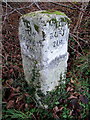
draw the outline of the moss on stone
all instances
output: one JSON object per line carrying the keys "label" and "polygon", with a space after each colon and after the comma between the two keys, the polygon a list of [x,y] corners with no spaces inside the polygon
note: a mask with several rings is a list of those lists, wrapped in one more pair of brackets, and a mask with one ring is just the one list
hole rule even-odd
{"label": "moss on stone", "polygon": [[63,12],[51,10],[47,10],[47,11],[40,12],[42,13],[53,14],[66,16]]}
{"label": "moss on stone", "polygon": [[51,14],[61,15],[65,16],[67,15],[62,12],[53,10],[44,10],[42,11],[37,11],[29,13],[26,14],[21,16],[21,18],[27,16],[34,16],[38,13],[42,13]]}
{"label": "moss on stone", "polygon": [[32,13],[28,13],[26,14],[21,16],[22,19],[22,17],[31,16],[35,16],[37,14],[34,12],[30,12]]}
{"label": "moss on stone", "polygon": [[69,24],[71,21],[68,17],[62,17],[61,20],[61,22],[65,22]]}
{"label": "moss on stone", "polygon": [[49,22],[50,26],[51,24],[51,20],[53,24],[54,23],[56,26],[57,29],[58,25],[57,24],[58,22],[56,18],[52,18]]}
{"label": "moss on stone", "polygon": [[37,32],[39,32],[39,25],[38,27],[35,23],[34,26],[34,27]]}
{"label": "moss on stone", "polygon": [[[42,10],[42,11],[35,11],[35,12],[31,12],[31,13],[29,13],[22,16],[21,16],[21,19],[22,17],[26,17],[26,16],[34,16],[38,14],[41,13],[41,14],[47,14],[48,15],[48,14],[50,15],[51,14],[61,15],[65,17],[62,17],[63,20],[61,21],[69,23],[71,22],[70,19],[66,15],[65,13],[59,11],[55,11],[55,10]],[[50,16],[49,17],[50,17]],[[65,16],[66,16],[66,17]],[[65,18],[65,19],[64,19]]]}

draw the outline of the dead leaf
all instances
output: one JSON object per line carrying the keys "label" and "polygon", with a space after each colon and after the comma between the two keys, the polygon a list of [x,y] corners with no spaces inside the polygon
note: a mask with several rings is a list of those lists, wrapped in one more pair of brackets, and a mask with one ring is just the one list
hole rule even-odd
{"label": "dead leaf", "polygon": [[19,110],[23,109],[23,108],[25,104],[23,103],[19,106]]}
{"label": "dead leaf", "polygon": [[53,110],[55,113],[59,111],[58,107],[56,105],[53,109]]}
{"label": "dead leaf", "polygon": [[74,92],[74,94],[73,95],[77,97],[81,94],[80,93]]}
{"label": "dead leaf", "polygon": [[23,94],[27,97],[31,96],[27,93]]}
{"label": "dead leaf", "polygon": [[62,111],[64,107],[62,107],[58,110],[61,111]]}
{"label": "dead leaf", "polygon": [[20,92],[20,87],[18,87],[13,90],[16,92]]}
{"label": "dead leaf", "polygon": [[69,87],[67,88],[67,92],[75,90],[73,88]]}
{"label": "dead leaf", "polygon": [[7,82],[10,86],[13,82],[13,79],[12,78],[8,80],[7,81]]}
{"label": "dead leaf", "polygon": [[53,109],[54,112],[56,113],[63,110],[64,107],[62,107],[58,108],[56,105]]}
{"label": "dead leaf", "polygon": [[71,116],[73,112],[73,110],[71,110],[69,114]]}
{"label": "dead leaf", "polygon": [[13,71],[13,69],[10,69],[9,71],[10,75]]}
{"label": "dead leaf", "polygon": [[25,107],[26,108],[28,108],[28,104],[26,102]]}
{"label": "dead leaf", "polygon": [[8,99],[9,100],[18,95],[18,93],[11,93],[11,94]]}
{"label": "dead leaf", "polygon": [[53,117],[56,119],[59,119],[58,115],[55,113],[53,113]]}
{"label": "dead leaf", "polygon": [[72,95],[67,99],[77,99],[77,97]]}
{"label": "dead leaf", "polygon": [[70,82],[73,84],[74,84],[74,80],[71,78]]}
{"label": "dead leaf", "polygon": [[16,103],[17,103],[23,99],[23,95],[22,95],[18,97],[17,96]]}
{"label": "dead leaf", "polygon": [[9,109],[14,107],[14,100],[10,100],[7,104],[7,107],[5,108]]}

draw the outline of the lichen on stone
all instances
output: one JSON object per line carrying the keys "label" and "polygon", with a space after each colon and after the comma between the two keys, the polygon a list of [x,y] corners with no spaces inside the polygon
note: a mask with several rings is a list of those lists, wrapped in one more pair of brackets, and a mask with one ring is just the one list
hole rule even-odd
{"label": "lichen on stone", "polygon": [[34,27],[37,32],[39,32],[39,26],[35,24],[34,23]]}

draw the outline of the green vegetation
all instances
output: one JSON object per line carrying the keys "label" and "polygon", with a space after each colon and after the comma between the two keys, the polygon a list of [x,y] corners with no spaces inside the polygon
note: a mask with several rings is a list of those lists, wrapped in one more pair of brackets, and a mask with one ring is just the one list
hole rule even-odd
{"label": "green vegetation", "polygon": [[34,27],[37,32],[39,32],[39,26],[35,24],[34,23]]}
{"label": "green vegetation", "polygon": [[48,11],[44,11],[40,13],[52,14],[61,15],[66,16],[63,12],[52,10],[46,10]]}

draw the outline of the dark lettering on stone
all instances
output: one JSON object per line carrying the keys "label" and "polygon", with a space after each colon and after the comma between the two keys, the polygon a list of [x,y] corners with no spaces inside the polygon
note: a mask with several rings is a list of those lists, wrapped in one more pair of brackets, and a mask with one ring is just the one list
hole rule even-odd
{"label": "dark lettering on stone", "polygon": [[54,35],[56,37],[58,37],[58,35],[56,31]]}
{"label": "dark lettering on stone", "polygon": [[59,46],[60,44],[60,43],[57,39],[56,45]]}
{"label": "dark lettering on stone", "polygon": [[32,28],[30,26],[30,22],[27,20],[23,18],[22,18],[25,26],[28,28]]}
{"label": "dark lettering on stone", "polygon": [[35,37],[36,36],[36,32],[34,32],[31,34]]}
{"label": "dark lettering on stone", "polygon": [[30,37],[31,35],[31,33],[29,29],[24,30],[26,31],[26,35],[27,33]]}
{"label": "dark lettering on stone", "polygon": [[61,22],[59,20],[59,28],[61,26]]}
{"label": "dark lettering on stone", "polygon": [[41,20],[41,23],[46,24],[44,23],[46,22]]}
{"label": "dark lettering on stone", "polygon": [[62,44],[63,40],[61,40],[60,39],[59,44]]}
{"label": "dark lettering on stone", "polygon": [[44,31],[42,31],[42,35],[43,39],[42,40],[44,41],[46,37],[46,35]]}
{"label": "dark lettering on stone", "polygon": [[64,36],[64,32],[65,32],[63,28],[62,35],[63,36]]}
{"label": "dark lettering on stone", "polygon": [[56,42],[54,40],[53,45],[53,47],[56,47]]}
{"label": "dark lettering on stone", "polygon": [[58,40],[53,42],[53,47],[57,47],[57,46],[65,44],[63,41],[64,40]]}
{"label": "dark lettering on stone", "polygon": [[59,28],[59,35],[60,33],[63,37],[64,35],[65,30],[61,28],[60,30]]}
{"label": "dark lettering on stone", "polygon": [[54,38],[53,37],[53,33],[50,33],[50,39]]}
{"label": "dark lettering on stone", "polygon": [[35,41],[32,41],[33,46],[35,46]]}
{"label": "dark lettering on stone", "polygon": [[62,32],[62,29],[59,29],[59,34],[63,33]]}

